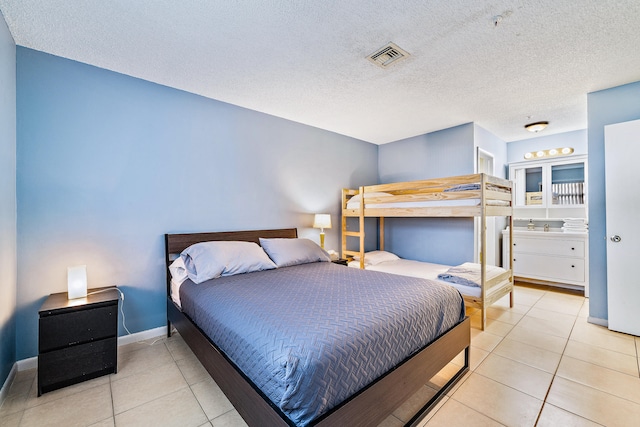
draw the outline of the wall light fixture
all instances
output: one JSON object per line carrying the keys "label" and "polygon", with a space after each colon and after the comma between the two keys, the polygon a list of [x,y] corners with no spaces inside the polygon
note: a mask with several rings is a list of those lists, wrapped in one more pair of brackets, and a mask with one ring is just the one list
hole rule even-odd
{"label": "wall light fixture", "polygon": [[574,149],[570,147],[566,147],[562,148],[557,148],[525,153],[523,157],[527,160],[538,159],[543,158],[564,156],[572,154],[574,151]]}

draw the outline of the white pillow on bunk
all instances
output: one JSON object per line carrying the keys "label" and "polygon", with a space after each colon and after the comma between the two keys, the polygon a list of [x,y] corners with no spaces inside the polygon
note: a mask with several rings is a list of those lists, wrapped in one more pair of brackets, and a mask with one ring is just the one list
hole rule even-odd
{"label": "white pillow on bunk", "polygon": [[[347,209],[359,209],[362,198],[363,197],[359,194],[350,198],[347,203]],[[379,192],[365,192],[365,197],[364,195],[365,200],[376,197],[382,198],[385,197],[392,197],[393,195],[389,193]]]}
{"label": "white pillow on bunk", "polygon": [[[365,253],[364,261],[365,259],[365,265],[374,265],[389,261],[395,261],[401,259],[396,255],[387,251],[371,251]],[[359,261],[360,256],[354,256],[355,260]]]}
{"label": "white pillow on bunk", "polygon": [[[392,194],[384,192],[365,192],[365,199],[369,198],[380,197],[389,197],[393,196]],[[348,200],[351,202],[356,203],[360,201],[362,197],[359,193]]]}

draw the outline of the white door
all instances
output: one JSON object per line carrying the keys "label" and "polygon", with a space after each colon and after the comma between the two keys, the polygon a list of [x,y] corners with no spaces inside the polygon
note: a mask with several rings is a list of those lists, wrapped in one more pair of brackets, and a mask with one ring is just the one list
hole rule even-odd
{"label": "white door", "polygon": [[[496,254],[498,250],[498,247],[496,243],[498,238],[496,231],[496,217],[486,217],[486,242],[487,252],[486,257],[487,265],[498,265]],[[478,147],[477,150],[477,166],[476,164],[477,173],[485,173],[494,176],[494,156],[490,153]],[[480,262],[481,253],[480,228],[480,218],[476,218],[475,223],[475,229],[476,255],[476,262]]]}
{"label": "white door", "polygon": [[640,156],[640,120],[605,126],[605,168],[606,190],[607,276],[608,304],[608,323],[609,329],[640,336],[640,315],[638,309],[640,298],[640,283],[636,267],[640,253],[640,222],[637,217],[640,210],[640,172],[637,167]]}

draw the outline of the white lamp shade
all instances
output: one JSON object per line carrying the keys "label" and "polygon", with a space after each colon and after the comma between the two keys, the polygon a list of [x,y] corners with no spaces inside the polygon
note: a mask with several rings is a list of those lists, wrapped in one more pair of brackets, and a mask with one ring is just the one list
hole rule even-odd
{"label": "white lamp shade", "polygon": [[86,265],[79,265],[81,266],[68,267],[68,299],[82,298],[87,296],[87,282]]}
{"label": "white lamp shade", "polygon": [[320,228],[322,229],[327,228],[331,228],[331,218],[330,214],[315,214],[313,228]]}

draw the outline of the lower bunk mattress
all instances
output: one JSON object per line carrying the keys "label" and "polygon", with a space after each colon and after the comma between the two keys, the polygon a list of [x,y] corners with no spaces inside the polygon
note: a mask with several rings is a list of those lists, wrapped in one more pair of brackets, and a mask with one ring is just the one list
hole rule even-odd
{"label": "lower bunk mattress", "polygon": [[253,383],[296,425],[305,426],[338,405],[463,320],[465,315],[464,302],[459,292],[452,287],[421,279],[343,267],[329,262],[319,262],[213,279],[197,285],[188,280],[179,288],[182,309]]}
{"label": "lower bunk mattress", "polygon": [[[365,264],[365,270],[384,272],[394,274],[422,278],[436,281],[454,287],[463,295],[477,298],[481,297],[480,274],[480,264],[465,263],[459,266],[452,266],[412,260],[398,259],[386,261],[375,264]],[[449,275],[448,272],[455,271],[466,266],[470,266],[475,270],[476,282],[472,285],[463,284],[467,281],[456,280],[456,276]],[[499,275],[506,273],[506,270],[495,266],[487,265],[487,279],[492,279]],[[349,262],[347,266],[360,269],[360,262],[355,260]],[[444,277],[450,276],[446,279],[441,278]]]}

